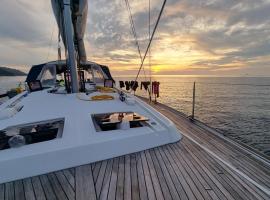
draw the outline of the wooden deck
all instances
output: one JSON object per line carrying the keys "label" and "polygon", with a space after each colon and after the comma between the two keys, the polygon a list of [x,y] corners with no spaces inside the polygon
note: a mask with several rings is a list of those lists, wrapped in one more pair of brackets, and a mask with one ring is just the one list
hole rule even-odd
{"label": "wooden deck", "polygon": [[188,120],[178,112],[160,104],[154,106],[174,122],[177,126],[184,136],[180,142],[108,160],[48,174],[7,183],[0,185],[0,200],[16,199],[29,200],[35,199],[39,200],[66,199],[123,199],[127,200],[132,199],[162,199],[166,200],[173,199],[194,200],[211,199],[215,200],[238,199],[248,200],[259,199],[270,200],[270,166],[267,161],[256,159],[253,153],[246,151],[198,126]]}

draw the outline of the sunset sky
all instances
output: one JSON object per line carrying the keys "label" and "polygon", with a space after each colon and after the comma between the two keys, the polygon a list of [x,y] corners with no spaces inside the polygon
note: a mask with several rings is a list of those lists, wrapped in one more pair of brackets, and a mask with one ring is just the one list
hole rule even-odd
{"label": "sunset sky", "polygon": [[[168,0],[151,49],[151,55],[152,73],[159,75],[236,76],[270,76],[270,0]],[[56,59],[57,51],[57,39],[58,31],[49,0],[2,0],[0,10],[0,66],[6,66],[13,67],[27,71],[32,64],[37,64]],[[127,9],[124,0],[89,0],[88,24],[85,37],[88,59],[109,66],[114,75],[135,75],[139,66],[140,60],[130,28]],[[148,0],[130,0],[130,4],[141,49],[144,54],[148,39]],[[151,0],[151,32],[156,20],[163,1],[159,0]],[[145,72],[149,73],[147,58],[145,68]]]}

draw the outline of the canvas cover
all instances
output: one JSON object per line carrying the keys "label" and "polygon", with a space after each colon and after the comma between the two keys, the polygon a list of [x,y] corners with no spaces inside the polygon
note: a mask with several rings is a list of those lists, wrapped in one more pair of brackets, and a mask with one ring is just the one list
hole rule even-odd
{"label": "canvas cover", "polygon": [[[86,54],[84,42],[83,40],[86,27],[87,18],[88,6],[88,1],[86,0],[70,0],[71,9],[72,15],[73,26],[74,34],[74,40],[78,47],[78,52],[80,59],[80,61],[86,61]],[[65,38],[64,29],[63,22],[64,24],[63,12],[62,12],[65,0],[51,0],[52,6],[56,19],[61,36],[65,46],[66,46],[66,42]]]}

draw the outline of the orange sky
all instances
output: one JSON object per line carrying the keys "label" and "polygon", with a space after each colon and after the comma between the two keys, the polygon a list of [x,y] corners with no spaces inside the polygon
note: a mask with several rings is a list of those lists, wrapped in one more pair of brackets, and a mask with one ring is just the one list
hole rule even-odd
{"label": "orange sky", "polygon": [[[268,12],[270,8],[270,0],[245,1],[243,0],[235,1],[221,0],[217,1],[209,0],[170,0],[167,4],[151,48],[151,73],[158,75],[167,74],[171,75],[226,76],[270,76],[270,20]],[[3,0],[0,10],[1,15],[0,20],[0,65],[18,68],[27,71],[32,64],[36,64],[56,59],[57,51],[57,36],[58,32],[49,1],[43,0],[31,2],[27,0]],[[99,63],[108,65],[114,75],[135,75],[140,65],[140,59],[130,29],[128,15],[125,5],[124,0],[110,0],[105,1],[91,0],[89,4],[88,21],[85,39],[88,59]],[[142,54],[144,54],[148,39],[148,1],[142,0],[130,0],[131,9]],[[151,0],[151,32],[157,17],[163,0]],[[149,74],[148,57],[145,62],[145,72]]]}

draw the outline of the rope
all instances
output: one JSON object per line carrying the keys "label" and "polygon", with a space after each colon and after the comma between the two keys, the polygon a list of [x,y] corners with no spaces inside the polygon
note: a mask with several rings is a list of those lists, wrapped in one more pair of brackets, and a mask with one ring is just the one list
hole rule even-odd
{"label": "rope", "polygon": [[131,29],[134,37],[135,39],[135,43],[137,47],[138,52],[141,60],[142,60],[142,57],[140,48],[137,35],[136,32],[133,18],[129,2],[128,0],[125,0],[126,6],[129,13],[129,17]]}
{"label": "rope", "polygon": [[[149,100],[151,103],[152,99],[152,74],[151,59],[151,47],[149,50],[149,55],[148,53],[149,59],[149,68],[150,84],[150,91],[148,91],[149,93]],[[151,0],[149,0],[149,10],[148,15],[149,13],[148,17],[149,27],[147,28],[149,28],[148,32],[149,40],[150,43],[151,35]]]}
{"label": "rope", "polygon": [[[139,54],[141,63],[142,63],[142,57],[139,43],[138,38],[136,32],[135,26],[132,14],[130,5],[128,0],[125,0],[126,6],[129,13],[129,16],[130,24],[133,36],[135,40],[135,43],[137,47],[138,53]],[[146,80],[146,76],[144,68],[143,68],[145,80]]]}
{"label": "rope", "polygon": [[54,34],[55,26],[55,22],[53,22],[53,26],[50,38],[49,47],[46,59],[46,63],[47,62],[50,55],[52,44],[52,39]]}
{"label": "rope", "polygon": [[[49,47],[46,59],[46,62],[48,62],[49,57],[51,53],[52,43],[52,41],[55,29],[56,24],[56,20],[53,20],[52,25],[52,30],[50,38]],[[51,8],[49,7],[48,7],[49,10],[48,11],[49,13]]]}
{"label": "rope", "polygon": [[167,0],[164,0],[163,4],[161,9],[157,20],[154,28],[149,42],[143,58],[142,61],[142,62],[139,69],[133,85],[132,87],[134,86],[135,82],[136,81],[137,81],[139,75],[144,63],[146,56],[147,55],[152,42],[154,36],[159,23],[161,17],[166,4]]}

